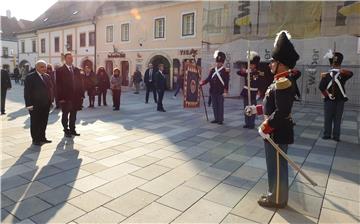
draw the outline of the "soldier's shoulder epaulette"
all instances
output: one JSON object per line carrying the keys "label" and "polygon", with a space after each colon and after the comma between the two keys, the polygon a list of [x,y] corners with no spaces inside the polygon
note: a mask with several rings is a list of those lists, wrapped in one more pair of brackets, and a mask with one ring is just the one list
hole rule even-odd
{"label": "soldier's shoulder epaulette", "polygon": [[283,78],[278,78],[280,79],[276,80],[275,84],[275,88],[278,90],[281,90],[286,89],[290,87],[291,87],[292,83],[291,82],[288,78],[282,77]]}

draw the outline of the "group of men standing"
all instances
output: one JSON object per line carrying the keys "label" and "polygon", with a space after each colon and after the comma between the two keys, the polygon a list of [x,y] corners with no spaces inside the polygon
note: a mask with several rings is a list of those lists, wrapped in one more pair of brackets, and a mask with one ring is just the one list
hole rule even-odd
{"label": "group of men standing", "polygon": [[[34,71],[26,76],[24,88],[24,96],[26,108],[28,109],[30,116],[30,130],[32,139],[34,145],[41,145],[45,143],[51,143],[51,140],[46,139],[45,132],[48,120],[49,112],[52,101],[52,83],[50,77],[46,72],[47,63],[43,60],[40,60],[36,62]],[[66,137],[79,136],[75,129],[75,126],[77,111],[81,109],[84,96],[84,89],[82,85],[82,78],[79,69],[73,65],[73,57],[71,53],[65,53],[65,64],[56,70],[57,77],[56,82],[57,97],[62,111],[62,120],[63,130]]]}

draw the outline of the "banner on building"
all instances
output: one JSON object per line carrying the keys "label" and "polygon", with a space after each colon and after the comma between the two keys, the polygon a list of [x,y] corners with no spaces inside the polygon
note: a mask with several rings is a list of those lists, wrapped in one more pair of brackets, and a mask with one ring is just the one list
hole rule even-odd
{"label": "banner on building", "polygon": [[199,71],[201,71],[201,68],[196,68],[198,67],[194,64],[190,64],[185,67],[184,81],[184,108],[193,108],[200,107],[200,86],[199,82],[201,77]]}

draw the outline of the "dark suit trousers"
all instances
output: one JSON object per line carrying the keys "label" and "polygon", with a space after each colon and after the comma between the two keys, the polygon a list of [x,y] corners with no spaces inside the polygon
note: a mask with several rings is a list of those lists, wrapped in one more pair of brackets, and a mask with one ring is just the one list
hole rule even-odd
{"label": "dark suit trousers", "polygon": [[340,136],[341,122],[344,109],[344,104],[345,102],[341,100],[326,100],[324,103],[324,136],[329,137],[331,137],[331,133],[332,134],[334,138],[340,138]]}
{"label": "dark suit trousers", "polygon": [[75,124],[76,120],[77,110],[73,108],[72,102],[69,102],[69,101],[61,105],[62,109],[62,124],[65,132],[70,130],[71,131],[75,131]]}
{"label": "dark suit trousers", "polygon": [[47,107],[34,107],[34,109],[28,113],[30,113],[30,129],[32,140],[36,142],[46,139],[45,135],[46,127],[47,127],[50,105]]}
{"label": "dark suit trousers", "polygon": [[157,110],[161,110],[165,109],[163,107],[163,102],[162,104],[164,94],[164,90],[157,90],[158,97],[157,104]]}
{"label": "dark suit trousers", "polygon": [[120,105],[121,90],[115,89],[113,90],[112,91],[113,100],[113,104],[115,108],[115,109],[119,109]]}
{"label": "dark suit trousers", "polygon": [[100,90],[98,97],[98,105],[101,106],[101,96],[103,99],[103,104],[106,105],[107,105],[106,99],[107,89],[103,90]]}
{"label": "dark suit trousers", "polygon": [[153,93],[154,101],[157,102],[157,95],[156,90],[153,84],[146,84],[146,102],[148,102],[149,96],[149,92],[152,91]]}
{"label": "dark suit trousers", "polygon": [[1,91],[1,112],[4,113],[5,111],[5,107],[6,97],[7,89],[3,90],[2,88]]}
{"label": "dark suit trousers", "polygon": [[224,118],[224,98],[222,94],[221,95],[215,94],[211,94],[211,98],[213,110],[214,116],[215,121],[222,122],[223,122]]}

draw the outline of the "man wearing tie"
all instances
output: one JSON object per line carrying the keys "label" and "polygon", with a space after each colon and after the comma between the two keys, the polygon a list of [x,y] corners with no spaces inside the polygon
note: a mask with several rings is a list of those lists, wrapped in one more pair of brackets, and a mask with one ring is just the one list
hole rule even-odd
{"label": "man wearing tie", "polygon": [[45,132],[48,120],[49,113],[51,102],[51,90],[52,86],[50,78],[46,73],[47,69],[47,65],[44,60],[37,61],[35,66],[35,70],[26,77],[24,85],[24,96],[26,108],[29,110],[30,116],[30,130],[32,139],[34,144],[39,146],[45,143],[51,143],[51,141],[46,139]]}
{"label": "man wearing tie", "polygon": [[62,111],[62,123],[64,131],[66,137],[79,136],[75,129],[76,116],[78,110],[81,110],[84,97],[84,90],[83,86],[82,77],[80,71],[77,67],[73,66],[73,57],[71,53],[67,53],[63,56],[65,57],[65,64],[56,71],[56,75],[57,95]]}
{"label": "man wearing tie", "polygon": [[145,103],[148,103],[149,96],[149,92],[152,91],[153,93],[155,103],[157,103],[157,97],[156,90],[154,84],[154,76],[155,74],[152,63],[149,63],[148,67],[149,68],[145,71],[144,80],[146,87],[146,96]]}
{"label": "man wearing tie", "polygon": [[164,108],[162,103],[165,90],[166,86],[166,78],[163,72],[164,70],[164,66],[163,64],[159,64],[158,69],[159,69],[155,75],[155,85],[158,96],[157,107],[157,111],[166,112]]}

